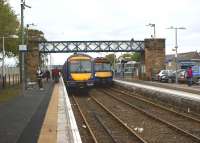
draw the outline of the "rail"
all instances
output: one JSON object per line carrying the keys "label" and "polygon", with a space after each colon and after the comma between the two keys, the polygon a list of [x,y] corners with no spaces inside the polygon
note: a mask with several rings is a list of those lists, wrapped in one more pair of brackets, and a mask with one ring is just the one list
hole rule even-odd
{"label": "rail", "polygon": [[[122,99],[112,95],[110,92],[106,92],[104,89],[103,92],[114,99],[115,99],[125,104],[138,111],[146,115],[151,118],[156,120],[170,127],[171,128],[172,128],[186,135],[187,136],[188,136],[199,142],[200,140],[200,138],[198,136],[194,135],[186,130],[179,127],[166,120],[159,117],[154,114],[150,113],[143,109],[137,106]],[[125,95],[124,93],[121,94]],[[184,117],[186,118],[185,115]],[[180,117],[180,114],[179,115]]]}

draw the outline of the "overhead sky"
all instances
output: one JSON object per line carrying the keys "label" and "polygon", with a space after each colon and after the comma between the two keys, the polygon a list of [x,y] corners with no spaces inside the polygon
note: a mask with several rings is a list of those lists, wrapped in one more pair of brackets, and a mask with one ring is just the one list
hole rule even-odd
{"label": "overhead sky", "polygon": [[[166,54],[173,54],[172,48],[175,46],[175,31],[166,29],[171,26],[178,27],[185,27],[187,30],[178,30],[178,53],[193,51],[197,51],[200,52],[200,22],[199,18],[200,12],[200,0],[26,0],[26,4],[31,6],[32,9],[26,8],[24,12],[25,24],[35,23],[38,26],[32,27],[43,31],[47,40],[124,40],[130,40],[132,37],[135,40],[143,40],[146,38],[150,38],[153,33],[153,28],[145,25],[152,23],[156,25],[156,38],[166,38]],[[20,19],[20,0],[9,0],[12,8],[18,14]]]}

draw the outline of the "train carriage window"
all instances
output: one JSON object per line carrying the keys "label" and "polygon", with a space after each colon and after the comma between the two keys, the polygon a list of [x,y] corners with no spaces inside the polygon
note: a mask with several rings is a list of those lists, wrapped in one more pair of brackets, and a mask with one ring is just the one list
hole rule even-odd
{"label": "train carriage window", "polygon": [[110,71],[111,69],[111,65],[108,63],[96,63],[95,66],[95,71]]}
{"label": "train carriage window", "polygon": [[91,61],[86,60],[80,61],[76,60],[78,61],[70,61],[70,66],[69,67],[71,72],[91,72],[92,68],[92,66]]}

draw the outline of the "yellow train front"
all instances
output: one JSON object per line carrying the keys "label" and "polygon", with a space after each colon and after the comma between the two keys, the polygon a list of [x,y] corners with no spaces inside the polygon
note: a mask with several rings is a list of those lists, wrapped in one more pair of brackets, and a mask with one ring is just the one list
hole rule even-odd
{"label": "yellow train front", "polygon": [[65,82],[68,88],[69,87],[77,87],[81,88],[93,86],[94,84],[94,77],[93,62],[92,57],[88,56],[90,55],[80,54],[75,54],[71,56],[70,56],[65,63],[63,69],[63,77]]}
{"label": "yellow train front", "polygon": [[113,80],[113,73],[112,71],[110,62],[105,58],[103,58],[97,57],[99,58],[95,58],[94,61],[95,78],[95,84],[107,85],[111,85]]}

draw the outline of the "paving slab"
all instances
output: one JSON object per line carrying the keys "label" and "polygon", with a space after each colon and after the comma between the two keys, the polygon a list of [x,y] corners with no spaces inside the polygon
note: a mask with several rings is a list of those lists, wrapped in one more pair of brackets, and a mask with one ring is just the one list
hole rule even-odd
{"label": "paving slab", "polygon": [[33,88],[26,90],[24,96],[18,96],[7,102],[2,104],[1,102],[0,107],[0,143],[33,143],[37,142],[40,131],[44,118],[51,96],[53,87],[53,82],[51,81],[49,82],[44,84],[44,90],[39,90],[39,88],[35,85]]}

